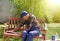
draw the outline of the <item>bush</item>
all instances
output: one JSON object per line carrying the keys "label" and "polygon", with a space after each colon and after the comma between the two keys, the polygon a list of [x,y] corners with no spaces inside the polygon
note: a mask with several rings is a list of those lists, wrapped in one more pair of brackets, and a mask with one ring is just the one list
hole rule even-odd
{"label": "bush", "polygon": [[56,23],[60,23],[60,15],[58,14],[54,14],[52,18],[52,22]]}

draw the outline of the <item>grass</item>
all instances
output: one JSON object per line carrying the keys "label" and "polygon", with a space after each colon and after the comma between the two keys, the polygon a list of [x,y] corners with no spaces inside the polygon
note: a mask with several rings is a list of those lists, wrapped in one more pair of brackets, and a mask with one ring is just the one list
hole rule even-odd
{"label": "grass", "polygon": [[[51,39],[53,34],[56,34],[57,32],[59,39],[60,37],[60,23],[50,23],[52,24],[48,24],[48,30],[46,34],[46,39]],[[2,25],[0,25],[0,41],[2,41],[2,27],[1,29]],[[17,39],[18,38],[11,38],[12,41],[17,41],[21,40],[21,38]],[[36,40],[35,38],[34,41]]]}
{"label": "grass", "polygon": [[60,38],[60,23],[50,23],[52,24],[48,24],[48,30],[46,35],[47,37],[47,39],[51,39],[53,34],[57,34],[56,33],[58,34],[58,38]]}

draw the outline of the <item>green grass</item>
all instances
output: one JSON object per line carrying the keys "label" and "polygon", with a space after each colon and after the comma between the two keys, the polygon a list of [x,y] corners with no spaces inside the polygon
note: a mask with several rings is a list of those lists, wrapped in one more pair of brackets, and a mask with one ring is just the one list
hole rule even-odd
{"label": "green grass", "polygon": [[0,40],[1,41],[2,41],[1,37]]}
{"label": "green grass", "polygon": [[60,38],[60,23],[56,24],[58,23],[51,23],[53,24],[48,24],[48,30],[46,35],[47,37],[47,39],[51,39],[53,34],[57,34],[56,33],[58,34],[58,38]]}
{"label": "green grass", "polygon": [[[50,23],[52,24],[48,24],[48,29],[46,35],[46,39],[51,39],[53,34],[59,33],[58,34],[59,39],[60,37],[60,23]],[[0,25],[0,41],[2,41],[2,27],[1,29],[2,25]],[[17,41],[21,40],[21,38],[17,39],[18,38],[11,38],[12,41]],[[36,40],[35,38],[34,41]]]}

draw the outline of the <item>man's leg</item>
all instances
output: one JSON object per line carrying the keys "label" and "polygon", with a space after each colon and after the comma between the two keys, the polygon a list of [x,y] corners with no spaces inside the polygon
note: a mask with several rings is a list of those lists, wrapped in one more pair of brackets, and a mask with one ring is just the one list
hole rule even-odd
{"label": "man's leg", "polygon": [[27,41],[33,41],[33,39],[34,37],[39,35],[40,32],[37,30],[33,30],[35,31],[30,31],[27,38]]}
{"label": "man's leg", "polygon": [[26,30],[24,32],[23,30],[22,37],[22,41],[26,41],[27,35],[28,34]]}

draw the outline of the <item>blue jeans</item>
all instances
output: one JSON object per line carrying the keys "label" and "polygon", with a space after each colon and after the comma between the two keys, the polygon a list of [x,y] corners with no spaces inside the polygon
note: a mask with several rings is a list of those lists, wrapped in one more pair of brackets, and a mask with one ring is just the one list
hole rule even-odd
{"label": "blue jeans", "polygon": [[34,31],[25,30],[24,32],[23,30],[22,37],[22,41],[33,41],[33,39],[34,37],[39,35],[40,31],[39,33],[39,30],[32,30]]}

